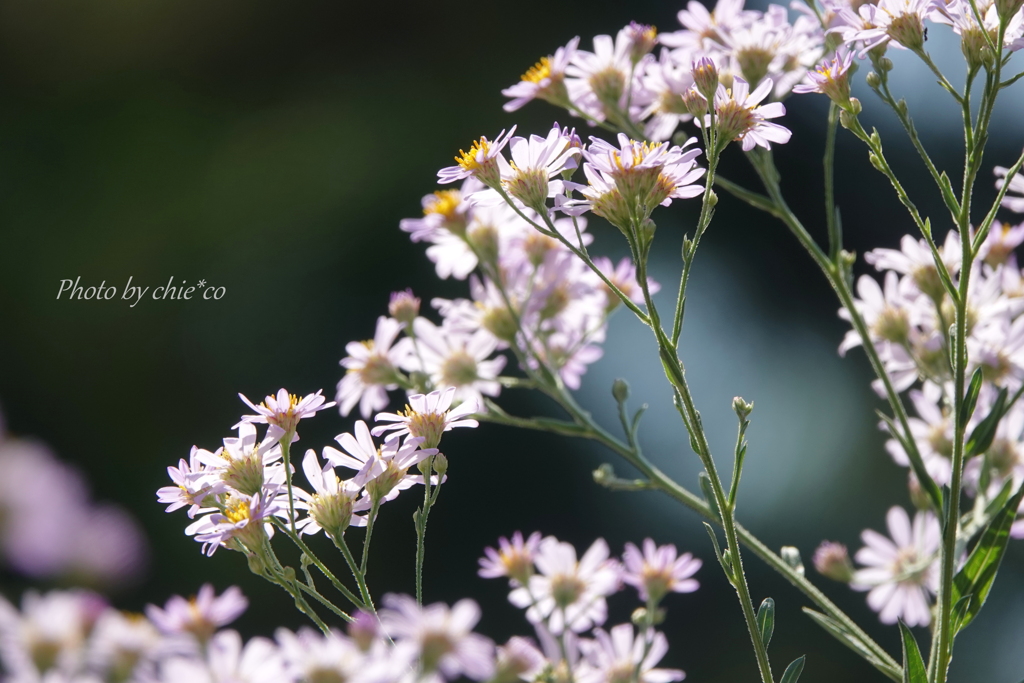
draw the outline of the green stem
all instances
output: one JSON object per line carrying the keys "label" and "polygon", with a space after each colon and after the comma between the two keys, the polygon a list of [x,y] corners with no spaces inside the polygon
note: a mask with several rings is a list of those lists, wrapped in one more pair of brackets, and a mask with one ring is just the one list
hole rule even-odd
{"label": "green stem", "polygon": [[366,533],[365,533],[360,565],[360,571],[364,577],[366,576],[370,545],[375,521],[379,510],[380,501],[372,502],[367,521]]}
{"label": "green stem", "polygon": [[299,535],[293,532],[278,519],[273,518],[274,524],[286,534],[309,559],[311,563],[318,568],[337,590],[357,608],[369,611],[370,608],[344,585],[309,548],[304,542]]}
{"label": "green stem", "polygon": [[373,614],[377,613],[369,590],[364,577],[357,564],[344,536],[339,534],[338,538],[331,538],[342,553],[356,581],[365,606],[367,611]]}
{"label": "green stem", "polygon": [[829,260],[833,263],[838,263],[839,252],[842,244],[842,238],[835,203],[834,176],[835,143],[840,109],[833,101],[830,106],[827,130],[825,154],[823,162],[824,174],[826,222],[828,231],[829,247]]}
{"label": "green stem", "polygon": [[291,532],[297,536],[296,529],[295,520],[294,497],[292,483],[292,469],[290,463],[290,445],[294,430],[290,430],[283,435],[280,442],[286,479],[289,509],[289,519]]}
{"label": "green stem", "polygon": [[[416,593],[417,603],[422,605],[422,576],[425,559],[425,540],[427,521],[431,507],[436,500],[436,495],[431,496],[432,458],[430,457],[423,461],[424,467],[422,468],[424,481],[424,504],[417,512],[415,517],[416,521],[417,542],[416,553]],[[441,485],[439,481],[437,489]]]}

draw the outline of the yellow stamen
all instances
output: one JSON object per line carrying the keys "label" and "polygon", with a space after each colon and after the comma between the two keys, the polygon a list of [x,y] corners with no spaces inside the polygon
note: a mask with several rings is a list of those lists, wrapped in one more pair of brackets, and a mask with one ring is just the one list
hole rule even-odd
{"label": "yellow stamen", "polygon": [[551,65],[549,57],[542,57],[534,66],[529,68],[521,77],[522,81],[530,82],[535,84],[551,76]]}

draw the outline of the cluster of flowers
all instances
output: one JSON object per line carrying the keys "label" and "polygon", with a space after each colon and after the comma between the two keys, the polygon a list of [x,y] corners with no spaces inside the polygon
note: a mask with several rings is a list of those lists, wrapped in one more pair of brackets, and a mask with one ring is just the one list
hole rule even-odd
{"label": "cluster of flowers", "polygon": [[[178,466],[167,468],[174,485],[157,490],[159,501],[168,505],[167,512],[187,507],[190,518],[198,518],[185,531],[204,544],[204,551],[210,556],[221,546],[262,557],[264,544],[274,533],[274,520],[293,521],[300,534],[316,534],[322,529],[337,541],[349,526],[366,526],[366,511],[397,497],[400,491],[425,482],[422,475],[410,474],[409,469],[431,457],[435,484],[442,482],[448,463],[436,448],[443,433],[455,427],[475,427],[478,423],[465,417],[475,409],[471,402],[450,410],[455,388],[409,397],[411,406],[399,414],[383,413],[376,417],[383,424],[371,430],[364,421],[357,422],[353,431],[335,437],[341,450],[331,447],[323,448],[323,464],[313,449],[307,450],[301,464],[312,493],[293,483],[289,492],[282,449],[298,440],[297,427],[300,421],[336,404],[315,393],[300,399],[283,389],[257,406],[241,395],[241,399],[257,414],[242,416],[237,437],[224,438],[222,447],[213,452],[193,446],[188,462],[182,458]],[[355,474],[346,480],[337,476],[336,467],[352,470]],[[307,514],[301,519],[291,520],[290,505]],[[268,424],[264,439],[259,440],[255,424]],[[376,444],[373,437],[388,434],[381,445]]]}
{"label": "cluster of flowers", "polygon": [[[954,433],[952,376],[947,335],[953,320],[953,310],[928,244],[905,235],[900,250],[878,249],[865,253],[865,260],[884,274],[883,285],[867,274],[858,278],[856,307],[869,327],[870,337],[897,391],[907,391],[916,415],[909,418],[911,435],[930,476],[938,485],[950,485]],[[896,463],[907,468],[911,499],[920,509],[912,523],[902,507],[891,508],[887,520],[892,541],[869,529],[862,536],[866,545],[854,558],[866,567],[854,571],[842,544],[826,543],[819,548],[814,562],[821,573],[869,592],[868,603],[886,624],[901,618],[910,625],[927,625],[930,621],[929,601],[938,586],[939,522],[910,465],[910,459],[900,441],[892,437],[885,446]],[[968,305],[969,329],[967,340],[969,374],[980,368],[984,379],[968,433],[991,413],[1002,388],[1012,397],[1024,384],[1024,276],[1013,250],[1024,241],[1024,225],[995,222],[981,249],[979,261],[975,263]],[[1024,401],[1010,401],[988,449],[967,461],[963,479],[964,493],[990,500],[1010,481],[1015,489],[1024,483]],[[941,260],[955,285],[960,269],[961,245],[957,233],[950,232],[940,250]],[[855,329],[850,331],[840,347],[841,355],[864,342]],[[1024,199],[1009,195],[1002,204],[1009,210],[1024,212]],[[1011,526],[1011,536],[1024,539],[1024,517]],[[1010,189],[1024,193],[1024,177],[1010,178]],[[1001,187],[1008,170],[996,168]],[[879,395],[885,395],[880,380],[873,384]],[[839,316],[851,319],[844,308]]]}
{"label": "cluster of flowers", "polygon": [[[278,629],[274,640],[256,637],[245,643],[236,631],[223,628],[245,611],[248,602],[235,586],[218,596],[208,583],[191,600],[174,595],[163,608],[149,604],[145,615],[124,613],[112,608],[98,595],[82,590],[24,594],[20,611],[0,597],[0,670],[6,683],[320,683],[324,681],[350,681],[360,683],[440,683],[462,677],[495,683],[574,680],[597,683],[634,679],[646,683],[666,683],[683,679],[682,671],[654,668],[668,650],[664,635],[653,631],[654,611],[667,592],[692,592],[699,586],[692,576],[701,565],[688,554],[678,557],[674,546],[657,547],[648,538],[642,551],[628,543],[621,563],[609,557],[607,545],[599,539],[578,562],[573,546],[535,533],[525,541],[518,532],[511,542],[501,538],[501,551],[487,549],[480,575],[510,577],[513,603],[528,608],[527,616],[536,626],[540,648],[532,639],[516,636],[500,647],[472,630],[480,619],[480,608],[471,600],[421,607],[408,595],[387,595],[377,617],[360,611],[345,632]],[[637,587],[651,614],[644,632],[635,637],[632,623],[615,626],[608,633],[599,628],[606,618],[605,596],[619,590],[623,581]],[[577,636],[593,628],[593,639]]]}
{"label": "cluster of flowers", "polygon": [[118,505],[91,502],[86,481],[79,471],[57,459],[45,445],[30,439],[16,438],[5,433],[3,417],[0,413],[0,561],[23,575],[37,579],[74,579],[91,585],[112,586],[133,580],[144,569],[147,553],[146,540],[137,522]]}

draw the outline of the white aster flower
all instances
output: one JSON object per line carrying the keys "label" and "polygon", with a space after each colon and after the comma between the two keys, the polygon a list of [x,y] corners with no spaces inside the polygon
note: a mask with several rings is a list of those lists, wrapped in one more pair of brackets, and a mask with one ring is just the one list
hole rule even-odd
{"label": "white aster flower", "polygon": [[562,107],[569,102],[564,82],[565,70],[575,55],[580,38],[575,36],[566,46],[558,48],[554,55],[542,58],[522,75],[520,82],[503,90],[502,94],[513,99],[502,106],[506,112],[516,111],[533,99],[542,99]]}
{"label": "white aster flower", "polygon": [[253,638],[243,645],[241,637],[235,630],[225,630],[216,634],[209,644],[205,661],[188,658],[173,658],[165,661],[161,667],[160,683],[279,683],[288,680],[280,655],[273,641],[261,637]]}
{"label": "white aster flower", "polygon": [[[1009,179],[1009,187],[1008,192],[1002,202],[1002,206],[1012,211],[1019,213],[1024,213],[1024,196],[1016,197],[1009,193],[1024,195],[1024,174],[1018,173]],[[1008,168],[998,166],[994,168],[994,172],[997,177],[996,185],[997,189],[1002,189],[1004,183],[1009,172]]]}
{"label": "white aster flower", "polygon": [[212,584],[203,584],[196,595],[188,599],[175,595],[168,599],[163,609],[151,604],[146,606],[146,615],[163,634],[170,636],[188,634],[203,642],[208,641],[218,629],[234,621],[248,608],[248,601],[237,586],[231,586],[218,596]]}
{"label": "white aster flower", "polygon": [[468,416],[481,412],[483,407],[471,401],[464,402],[455,408],[450,408],[455,394],[455,387],[449,387],[443,390],[438,390],[425,394],[410,395],[406,410],[398,413],[381,413],[376,416],[375,421],[390,423],[376,427],[370,432],[376,437],[392,430],[393,436],[422,437],[425,448],[433,448],[437,446],[443,433],[457,427],[477,427],[479,423]]}
{"label": "white aster flower", "polygon": [[71,676],[80,671],[85,660],[87,637],[96,620],[106,607],[102,597],[86,591],[53,591],[44,595],[30,589],[21,598],[21,613],[0,596],[0,660],[4,665],[6,673],[12,676],[14,681],[26,680],[31,681],[38,680],[44,673]]}
{"label": "white aster flower", "polygon": [[438,452],[436,448],[421,449],[422,438],[407,438],[403,444],[399,436],[389,437],[381,447],[377,447],[365,422],[357,421],[354,427],[354,434],[345,433],[337,436],[336,440],[344,452],[325,446],[323,454],[332,464],[356,470],[358,481],[363,482],[370,497],[381,502],[393,500],[399,492],[424,481],[421,476],[408,474],[408,469]]}
{"label": "white aster flower", "polygon": [[273,527],[270,518],[274,516],[284,519],[288,518],[288,507],[277,488],[265,489],[251,496],[239,493],[232,493],[224,503],[224,511],[216,511],[202,517],[187,527],[184,533],[195,537],[196,541],[203,543],[203,552],[209,556],[213,555],[218,547],[223,546],[243,550],[238,544],[250,551],[258,550],[265,538],[273,535]]}
{"label": "white aster flower", "polygon": [[357,680],[366,681],[374,679],[366,676],[367,670],[374,665],[351,639],[333,630],[327,636],[308,628],[302,628],[295,633],[279,627],[275,635],[288,680],[315,683],[345,682]]}
{"label": "white aster flower", "polygon": [[[865,261],[879,270],[892,270],[898,273],[910,275],[913,282],[918,289],[933,300],[941,300],[946,295],[930,249],[924,240],[916,240],[907,234],[900,241],[900,250],[878,248],[865,253]],[[959,238],[956,232],[951,230],[947,235],[943,245],[938,248],[941,259],[951,277],[959,271],[961,259],[961,248]]]}
{"label": "white aster flower", "polygon": [[541,541],[541,532],[534,532],[524,540],[522,532],[516,531],[512,536],[511,541],[504,537],[499,538],[499,550],[489,547],[485,548],[485,557],[479,559],[480,568],[477,572],[479,576],[486,578],[508,577],[513,586],[526,585],[530,577],[534,572],[534,558]]}
{"label": "white aster flower", "polygon": [[633,543],[627,543],[623,555],[624,570],[622,580],[638,589],[641,599],[657,603],[669,592],[687,593],[696,591],[699,587],[698,581],[692,577],[702,565],[702,561],[688,553],[678,556],[676,547],[671,544],[657,547],[652,539],[648,538],[643,541],[643,553]]}
{"label": "white aster flower", "polygon": [[639,632],[634,639],[633,624],[626,623],[612,627],[610,634],[599,628],[595,630],[595,639],[581,641],[580,646],[585,658],[576,678],[582,683],[667,683],[684,680],[685,676],[682,670],[653,668],[668,651],[668,642],[663,633],[655,632],[651,637]]}
{"label": "white aster flower", "polygon": [[315,492],[311,494],[297,487],[294,492],[298,499],[295,503],[296,509],[306,509],[309,515],[295,524],[303,534],[316,534],[323,527],[332,538],[338,538],[349,525],[365,526],[367,521],[364,516],[354,514],[370,508],[370,501],[366,498],[360,498],[366,474],[362,472],[352,479],[346,480],[339,479],[329,458],[327,464],[321,468],[315,451],[311,449],[305,453],[302,465],[306,477]]}
{"label": "white aster flower", "polygon": [[546,198],[564,193],[562,181],[550,180],[568,168],[576,168],[578,164],[575,160],[580,156],[581,150],[574,130],[563,130],[556,122],[545,138],[531,134],[530,139],[519,137],[513,138],[509,144],[512,160],[507,173],[502,175],[502,185],[509,195],[520,201],[526,206],[539,211],[545,210]]}
{"label": "white aster flower", "polygon": [[347,416],[358,402],[361,415],[365,418],[388,405],[387,392],[398,388],[398,367],[402,365],[411,351],[410,344],[405,338],[395,343],[395,339],[403,327],[401,322],[381,315],[378,319],[374,339],[361,342],[351,342],[346,345],[347,356],[339,362],[346,370],[346,375],[338,382],[336,399],[342,416]]}
{"label": "white aster flower", "polygon": [[269,430],[266,438],[261,442],[257,442],[257,429],[250,423],[244,422],[237,425],[238,437],[223,438],[224,447],[213,453],[201,449],[196,452],[196,458],[206,467],[192,476],[196,477],[195,485],[204,485],[213,493],[221,493],[225,491],[224,485],[249,496],[259,493],[265,485],[280,485],[286,480],[282,462],[277,462],[283,457],[277,438],[273,438]]}
{"label": "white aster flower", "polygon": [[[608,35],[596,35],[593,40],[594,51],[577,50],[566,70],[565,84],[569,99],[574,107],[601,121],[620,112],[624,113],[631,91],[639,81],[638,74],[631,59],[633,42],[630,35],[629,27],[624,27],[614,39]],[[634,82],[629,81],[632,72]]]}
{"label": "white aster flower", "polygon": [[[746,81],[738,76],[733,79],[733,88],[727,89],[720,84],[714,99],[715,116],[722,145],[731,140],[742,141],[742,150],[749,151],[758,145],[770,150],[772,142],[783,144],[789,141],[792,134],[790,130],[778,124],[772,123],[766,119],[778,118],[786,113],[785,106],[780,102],[773,102],[763,105],[759,105],[771,92],[774,84],[771,78],[765,78],[754,91],[750,92]],[[702,125],[708,127],[711,123],[711,116],[706,115]]]}
{"label": "white aster flower", "polygon": [[91,669],[104,674],[104,679],[113,681],[144,680],[152,675],[156,660],[161,654],[166,645],[154,625],[141,614],[131,614],[108,608],[99,618],[90,634],[87,657]]}
{"label": "white aster flower", "polygon": [[380,611],[381,622],[388,635],[395,640],[397,652],[419,662],[420,680],[426,683],[439,683],[444,680],[452,680],[462,675],[480,682],[488,678],[494,673],[494,646],[490,640],[471,631],[480,618],[479,606],[467,598],[450,607],[439,602],[422,608],[411,596],[390,594],[384,597],[385,608]]}
{"label": "white aster flower", "polygon": [[438,173],[439,183],[449,183],[468,178],[474,177],[489,187],[496,188],[500,186],[501,177],[508,172],[508,163],[501,153],[510,140],[515,131],[515,125],[507,133],[503,130],[494,141],[489,141],[485,136],[475,141],[468,152],[461,150],[455,158],[457,165],[441,169]]}
{"label": "white aster flower", "polygon": [[[707,51],[723,44],[730,33],[751,23],[760,17],[762,13],[752,10],[744,10],[744,0],[718,0],[710,13],[703,3],[691,0],[685,9],[678,12],[677,17],[684,30],[668,33],[664,33],[659,36],[659,42],[669,47],[678,48],[690,53]],[[688,57],[682,61],[690,61]]]}
{"label": "white aster flower", "polygon": [[507,362],[504,356],[491,357],[496,350],[497,344],[493,335],[481,330],[469,335],[461,334],[438,327],[424,318],[415,320],[414,327],[423,364],[420,368],[419,358],[408,358],[406,368],[420,370],[429,375],[435,386],[442,388],[455,387],[454,400],[483,404],[483,395],[496,396],[500,393],[501,386],[497,378]]}
{"label": "white aster flower", "polygon": [[906,510],[898,506],[890,509],[887,515],[887,523],[891,539],[871,530],[862,532],[862,539],[866,545],[855,554],[856,561],[865,566],[854,573],[851,585],[855,590],[869,591],[867,600],[870,607],[878,612],[881,623],[892,624],[900,618],[909,626],[927,626],[931,620],[929,600],[938,588],[938,574],[937,553],[941,540],[938,519],[930,512],[917,512],[912,525]]}
{"label": "white aster flower", "polygon": [[244,415],[240,423],[261,424],[269,424],[268,437],[272,434],[280,437],[286,434],[294,434],[300,420],[311,417],[317,412],[334,406],[335,402],[325,402],[321,389],[300,399],[282,388],[275,396],[267,396],[261,404],[255,405],[240,393],[239,397],[247,405],[256,412],[256,415]]}
{"label": "white aster flower", "polygon": [[225,484],[216,477],[211,477],[203,461],[216,458],[215,454],[193,445],[189,460],[180,459],[178,467],[168,467],[167,472],[174,485],[157,489],[158,503],[167,504],[166,512],[172,512],[188,505],[188,517],[193,518],[202,508],[203,499],[208,495],[223,492]]}
{"label": "white aster flower", "polygon": [[607,542],[598,538],[578,562],[575,547],[550,536],[542,539],[534,559],[539,574],[531,576],[527,585],[514,589],[508,598],[516,607],[527,608],[526,617],[533,623],[544,623],[555,636],[565,631],[583,632],[605,621],[607,614],[606,596],[619,590],[621,570],[618,561],[609,558]]}

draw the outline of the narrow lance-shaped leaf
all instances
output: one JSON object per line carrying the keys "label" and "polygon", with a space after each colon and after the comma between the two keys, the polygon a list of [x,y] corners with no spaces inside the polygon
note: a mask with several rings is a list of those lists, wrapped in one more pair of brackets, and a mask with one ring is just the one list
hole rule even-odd
{"label": "narrow lance-shaped leaf", "polygon": [[780,680],[780,683],[797,683],[805,665],[805,656],[801,656],[788,665]]}
{"label": "narrow lance-shaped leaf", "polygon": [[1007,502],[987,527],[972,551],[963,567],[955,577],[951,593],[951,599],[955,605],[962,597],[970,595],[970,601],[961,621],[960,628],[968,626],[984,605],[993,583],[1010,537],[1010,529],[1016,517],[1018,508],[1024,494],[1023,485]]}
{"label": "narrow lance-shaped leaf", "polygon": [[915,639],[909,628],[900,619],[899,624],[902,639],[903,659],[903,683],[928,683],[926,667]]}
{"label": "narrow lance-shaped leaf", "polygon": [[961,424],[966,424],[970,419],[976,406],[983,379],[983,374],[980,366],[974,372],[963,402],[960,415]]}
{"label": "narrow lance-shaped leaf", "polygon": [[987,451],[993,443],[999,422],[1008,410],[1006,403],[1008,392],[1006,388],[1002,388],[997,397],[989,414],[977,424],[971,433],[966,444],[966,457],[969,458]]}
{"label": "narrow lance-shaped leaf", "polygon": [[756,619],[762,642],[766,650],[773,634],[775,620],[775,604],[773,599],[769,597],[764,600],[760,606],[756,615]]}

